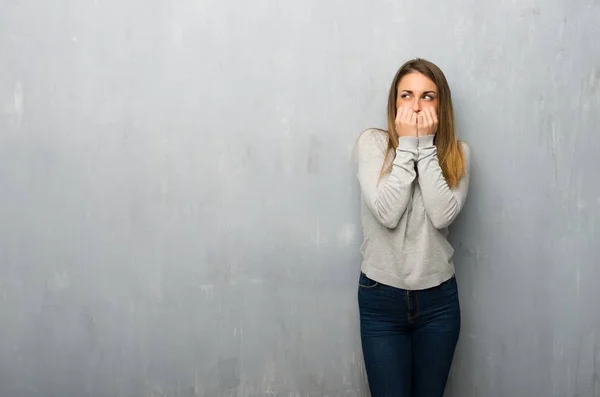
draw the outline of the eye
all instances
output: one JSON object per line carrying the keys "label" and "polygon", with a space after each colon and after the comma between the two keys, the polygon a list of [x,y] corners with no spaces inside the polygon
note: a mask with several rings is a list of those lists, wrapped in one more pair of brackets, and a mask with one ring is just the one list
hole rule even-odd
{"label": "eye", "polygon": [[410,94],[406,93],[402,93],[404,94],[401,94],[401,98],[403,99],[407,99],[410,98]]}
{"label": "eye", "polygon": [[431,101],[434,100],[434,96],[428,94],[424,96],[424,99]]}

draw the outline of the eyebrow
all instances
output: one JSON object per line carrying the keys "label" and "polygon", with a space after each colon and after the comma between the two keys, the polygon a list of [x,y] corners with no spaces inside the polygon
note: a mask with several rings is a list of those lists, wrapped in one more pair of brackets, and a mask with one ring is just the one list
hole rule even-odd
{"label": "eyebrow", "polygon": [[[438,94],[434,91],[426,91],[422,93],[425,94],[432,94],[436,95]],[[410,90],[401,90],[401,92],[405,92],[410,94],[414,94],[414,92]]]}

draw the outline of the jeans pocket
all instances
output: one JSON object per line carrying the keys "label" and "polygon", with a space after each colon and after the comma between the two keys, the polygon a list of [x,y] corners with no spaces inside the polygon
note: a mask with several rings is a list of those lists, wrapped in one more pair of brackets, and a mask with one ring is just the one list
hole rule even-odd
{"label": "jeans pocket", "polygon": [[359,287],[368,289],[373,288],[379,285],[379,283],[371,279],[363,273],[361,272],[359,280]]}

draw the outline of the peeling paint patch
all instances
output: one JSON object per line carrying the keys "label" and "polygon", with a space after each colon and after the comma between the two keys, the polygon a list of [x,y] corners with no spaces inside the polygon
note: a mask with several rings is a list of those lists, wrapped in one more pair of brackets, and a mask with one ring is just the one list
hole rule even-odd
{"label": "peeling paint patch", "polygon": [[344,224],[341,228],[339,232],[338,239],[340,246],[350,246],[355,243],[357,229],[356,225],[352,224]]}
{"label": "peeling paint patch", "polygon": [[65,271],[60,273],[55,273],[51,279],[47,281],[47,286],[48,290],[54,292],[64,290],[69,288],[72,284],[69,276]]}
{"label": "peeling paint patch", "polygon": [[321,143],[316,137],[311,137],[310,141],[308,157],[307,158],[307,172],[310,174],[315,174],[315,175],[319,173],[320,165],[320,157]]}
{"label": "peeling paint patch", "polygon": [[205,285],[200,285],[200,290],[212,301],[214,298],[214,286],[210,284],[203,284]]}
{"label": "peeling paint patch", "polygon": [[24,96],[22,84],[20,81],[17,81],[14,87],[12,97],[9,102],[5,108],[5,112],[14,118],[14,124],[20,127],[22,123],[24,111]]}

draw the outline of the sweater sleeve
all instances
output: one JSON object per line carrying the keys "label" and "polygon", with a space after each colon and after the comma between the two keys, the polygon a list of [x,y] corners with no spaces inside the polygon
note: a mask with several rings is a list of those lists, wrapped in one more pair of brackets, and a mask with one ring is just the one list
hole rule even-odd
{"label": "sweater sleeve", "polygon": [[367,130],[359,138],[357,150],[358,162],[358,178],[363,198],[368,208],[380,223],[390,229],[396,228],[412,197],[413,186],[416,176],[415,163],[417,159],[417,147],[418,137],[400,137],[399,143],[390,174],[380,180],[379,176],[385,155],[385,146],[378,142],[377,131]]}
{"label": "sweater sleeve", "polygon": [[433,135],[419,137],[417,165],[418,173],[418,181],[422,194],[424,207],[427,215],[434,227],[441,229],[448,227],[456,218],[462,209],[465,202],[469,186],[470,174],[470,148],[466,143],[461,142],[463,155],[465,160],[465,173],[457,186],[452,189],[449,187],[444,177],[440,166]]}

